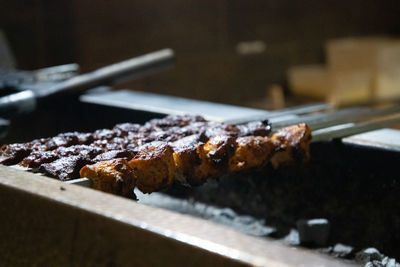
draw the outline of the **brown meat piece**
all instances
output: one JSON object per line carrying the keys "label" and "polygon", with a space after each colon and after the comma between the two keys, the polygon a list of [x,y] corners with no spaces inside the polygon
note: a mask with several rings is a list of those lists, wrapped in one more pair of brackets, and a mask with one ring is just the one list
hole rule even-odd
{"label": "brown meat piece", "polygon": [[99,190],[123,196],[128,197],[134,198],[134,193],[133,191],[135,187],[137,178],[132,168],[129,167],[127,160],[123,159],[112,159],[114,160],[100,162],[92,165],[87,165],[80,170],[80,176],[89,178],[93,184],[93,188]]}
{"label": "brown meat piece", "polygon": [[72,156],[80,156],[84,158],[89,160],[102,152],[100,148],[88,146],[89,145],[74,145],[69,147],[59,147],[51,151],[39,151],[41,150],[34,151],[27,157],[22,160],[19,165],[26,167],[33,168],[37,168],[41,165],[45,163],[50,163],[58,159],[67,157]]}
{"label": "brown meat piece", "polygon": [[207,122],[203,117],[194,115],[172,115],[159,119],[154,119],[148,122],[144,125],[144,128],[151,129],[153,130],[157,128],[160,129],[167,129],[173,127],[183,127],[196,122],[200,122],[205,123]]}
{"label": "brown meat piece", "polygon": [[180,179],[191,185],[198,185],[204,183],[206,179],[219,177],[227,172],[228,162],[234,151],[235,147],[235,138],[230,136],[217,136],[212,138],[205,144],[201,142],[196,145],[190,146],[182,150],[176,149],[174,156],[176,167],[180,172],[178,173],[187,175],[185,177],[181,176]]}
{"label": "brown meat piece", "polygon": [[66,147],[60,147],[52,151],[55,153],[60,157],[65,157],[79,155],[85,158],[90,159],[94,158],[94,157],[103,152],[103,150],[99,148],[86,145],[72,145],[74,146]]}
{"label": "brown meat piece", "polygon": [[46,143],[47,149],[48,150],[53,150],[59,147],[65,147],[80,144],[80,142],[79,135],[82,133],[74,132],[70,132],[68,133],[63,133],[56,136],[52,138]]}
{"label": "brown meat piece", "polygon": [[172,183],[175,175],[175,164],[173,158],[173,149],[166,142],[152,142],[152,143],[144,145],[139,151],[137,155],[129,162],[129,166],[133,169],[137,176],[137,186],[142,192],[147,193],[160,190],[160,189],[164,188]]}
{"label": "brown meat piece", "polygon": [[110,140],[118,136],[118,131],[114,131],[109,129],[99,129],[101,130],[96,130],[93,135],[94,140]]}
{"label": "brown meat piece", "polygon": [[195,167],[201,164],[201,160],[197,152],[197,147],[205,144],[201,141],[202,137],[199,135],[191,135],[174,142],[170,144],[174,150],[173,157],[175,164],[175,179],[184,184],[189,184],[193,185],[201,183],[203,181],[197,181],[193,179],[194,175],[194,171]]}
{"label": "brown meat piece", "polygon": [[210,122],[206,125],[205,126],[204,131],[205,136],[210,139],[210,138],[218,136],[229,136],[236,137],[239,133],[240,132],[239,128],[236,127],[238,126],[217,122]]}
{"label": "brown meat piece", "polygon": [[32,151],[32,149],[24,144],[22,144],[16,143],[18,144],[3,145],[0,149],[0,162],[5,165],[11,165],[16,164],[22,160],[29,155]]}
{"label": "brown meat piece", "polygon": [[234,154],[229,161],[229,171],[233,172],[250,169],[256,167],[261,167],[265,166],[268,162],[268,160],[273,152],[275,147],[268,137],[256,136],[237,137],[236,144],[236,148]]}
{"label": "brown meat piece", "polygon": [[125,135],[131,132],[135,132],[139,131],[139,130],[141,126],[140,124],[130,123],[122,123],[114,126],[113,131],[120,131],[122,134],[119,135]]}
{"label": "brown meat piece", "polygon": [[239,128],[239,136],[267,136],[270,134],[271,130],[271,126],[267,120],[263,120],[265,121],[260,121],[250,122],[246,124],[236,126]]}
{"label": "brown meat piece", "polygon": [[59,159],[59,155],[56,153],[52,151],[33,151],[28,157],[24,158],[25,159],[18,164],[22,166],[30,168],[37,168],[41,166],[41,165],[45,163],[49,163]]}
{"label": "brown meat piece", "polygon": [[85,165],[90,163],[89,160],[81,156],[70,156],[68,157],[64,157],[49,163],[42,164],[39,168],[39,172],[40,171],[52,177],[55,177],[63,181],[72,179],[79,178],[79,170]]}
{"label": "brown meat piece", "polygon": [[287,127],[280,130],[271,137],[271,141],[275,147],[275,152],[270,161],[275,168],[283,164],[288,164],[294,162],[299,162],[299,163],[308,161],[310,157],[310,153],[309,146],[311,139],[311,130],[309,126],[303,123],[303,124],[296,125]]}
{"label": "brown meat piece", "polygon": [[96,156],[93,160],[95,162],[105,161],[113,159],[122,158],[129,160],[131,160],[136,154],[136,152],[132,150],[124,149],[126,150],[113,150],[105,152]]}

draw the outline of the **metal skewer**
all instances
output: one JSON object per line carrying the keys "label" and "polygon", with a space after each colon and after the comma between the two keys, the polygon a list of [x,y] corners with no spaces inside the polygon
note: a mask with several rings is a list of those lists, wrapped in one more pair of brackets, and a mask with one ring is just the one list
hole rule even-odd
{"label": "metal skewer", "polygon": [[361,107],[357,107],[355,108],[351,108],[322,113],[318,113],[300,116],[293,118],[286,119],[280,117],[276,118],[272,118],[270,121],[274,130],[275,131],[288,126],[300,123],[305,123],[309,125],[313,130],[318,129],[337,124],[343,122],[347,122],[362,117],[366,114],[371,112],[371,108]]}
{"label": "metal skewer", "polygon": [[289,119],[298,118],[297,114],[298,115],[311,113],[320,111],[327,110],[333,107],[333,105],[329,103],[315,103],[311,104],[303,105],[290,108],[283,109],[278,111],[272,111],[268,112],[264,115],[248,117],[237,119],[225,121],[226,123],[233,124],[241,124],[253,121],[271,120],[272,118],[276,118],[276,122],[280,120],[279,118],[285,119]]}
{"label": "metal skewer", "polygon": [[397,123],[400,123],[400,113],[398,113],[389,115],[372,119],[368,121],[361,122],[355,123],[354,122],[342,124],[337,125],[313,131],[312,136],[312,142],[324,141],[328,141],[335,138],[340,138],[345,137],[356,134],[378,129],[391,126]]}
{"label": "metal skewer", "polygon": [[272,127],[275,131],[284,127],[300,123],[305,123],[309,125],[312,130],[316,130],[336,125],[352,122],[363,121],[376,117],[395,113],[400,111],[400,105],[396,105],[388,107],[382,108],[359,107],[349,108],[330,112],[326,113],[321,113],[306,115],[296,118],[283,120],[279,120],[279,118],[273,118],[269,121],[272,123]]}
{"label": "metal skewer", "polygon": [[65,183],[78,185],[91,188],[93,185],[93,184],[91,180],[87,178],[78,178],[80,179],[75,179],[67,181],[65,181]]}

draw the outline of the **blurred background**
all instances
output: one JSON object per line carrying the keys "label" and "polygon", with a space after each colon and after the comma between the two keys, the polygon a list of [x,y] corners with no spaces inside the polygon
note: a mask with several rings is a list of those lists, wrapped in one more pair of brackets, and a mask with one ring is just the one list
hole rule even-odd
{"label": "blurred background", "polygon": [[[324,1],[315,0],[303,1],[284,0],[248,1],[231,0],[209,1],[185,1],[181,0],[159,1],[122,0],[118,1],[101,0],[95,1],[84,0],[54,1],[44,0],[10,1],[1,0],[0,17],[0,28],[7,38],[16,60],[18,69],[27,70],[75,62],[81,66],[81,72],[86,72],[118,61],[166,47],[174,48],[177,58],[175,68],[156,75],[117,86],[136,90],[260,108],[274,109],[312,100],[330,101],[344,104],[380,98],[384,99],[397,97],[399,90],[392,88],[400,84],[400,54],[396,36],[400,36],[400,0],[381,1],[371,0]],[[379,53],[384,50],[384,57]]]}

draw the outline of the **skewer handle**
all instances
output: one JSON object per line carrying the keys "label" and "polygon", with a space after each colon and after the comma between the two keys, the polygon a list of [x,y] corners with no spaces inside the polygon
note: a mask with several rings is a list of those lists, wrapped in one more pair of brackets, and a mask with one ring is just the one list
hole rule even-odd
{"label": "skewer handle", "polygon": [[66,80],[52,84],[38,83],[30,90],[26,90],[2,97],[0,97],[0,115],[4,116],[33,111],[40,100],[44,100],[51,96],[66,93],[78,93],[95,87],[137,78],[145,76],[159,71],[172,65],[174,58],[174,52],[170,48],[161,50],[130,59],[101,68],[92,72],[76,76]]}
{"label": "skewer handle", "polygon": [[174,58],[174,54],[173,49],[165,49],[150,53],[107,66],[86,74],[79,75],[64,81],[60,82],[49,88],[45,88],[34,93],[37,93],[38,97],[43,97],[64,92],[79,92],[102,85],[106,85],[114,83],[139,78],[159,71],[172,65]]}

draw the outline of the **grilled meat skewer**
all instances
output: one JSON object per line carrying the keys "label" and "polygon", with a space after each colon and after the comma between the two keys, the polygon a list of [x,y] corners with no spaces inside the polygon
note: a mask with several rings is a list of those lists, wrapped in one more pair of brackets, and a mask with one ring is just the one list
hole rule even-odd
{"label": "grilled meat skewer", "polygon": [[270,132],[270,126],[267,121],[254,122],[238,126],[210,121],[198,116],[184,115],[186,116],[168,116],[164,118],[151,120],[143,125],[128,123],[118,124],[114,128],[98,130],[92,133],[83,133],[75,132],[63,133],[51,138],[42,138],[26,143],[3,145],[0,149],[0,163],[7,165],[17,164],[62,180],[68,180],[78,178],[80,169],[85,165],[113,159],[122,158],[130,160],[135,156],[143,145],[156,141],[173,143],[192,135],[198,135],[202,142],[207,142],[209,138],[219,135],[225,135],[234,137],[255,135],[260,136],[267,136]]}
{"label": "grilled meat skewer", "polygon": [[[118,185],[127,184],[128,189],[124,188],[122,192],[131,192],[136,185],[142,192],[149,193],[161,190],[176,181],[193,185],[200,184],[211,178],[216,178],[224,174],[262,167],[269,163],[276,167],[296,160],[300,162],[308,160],[309,156],[309,145],[311,138],[311,132],[308,126],[304,124],[300,124],[282,129],[270,137],[258,136],[235,137],[224,135],[218,135],[211,138],[205,143],[201,142],[201,136],[190,136],[178,141],[170,143],[166,142],[153,142],[140,147],[135,157],[129,161],[105,161],[83,167],[80,172],[81,177],[85,177],[91,179],[95,188],[101,189],[114,194],[118,194],[122,191]],[[124,184],[124,177],[128,181]]]}

